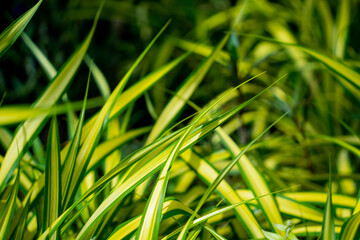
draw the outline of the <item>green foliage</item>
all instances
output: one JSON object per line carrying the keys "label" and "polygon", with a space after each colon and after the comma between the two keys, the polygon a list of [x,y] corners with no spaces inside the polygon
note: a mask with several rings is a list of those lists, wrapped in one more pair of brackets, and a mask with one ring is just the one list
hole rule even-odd
{"label": "green foliage", "polygon": [[[358,239],[360,234],[360,193],[358,189],[360,178],[360,115],[359,32],[355,28],[360,16],[359,0],[280,1],[255,0],[235,1],[152,1],[70,0],[65,3],[58,1],[29,2],[23,10],[24,14],[9,21],[0,34],[0,86],[1,91],[0,128],[0,239],[260,239],[282,240],[311,239]],[[11,8],[2,10],[7,15]]]}

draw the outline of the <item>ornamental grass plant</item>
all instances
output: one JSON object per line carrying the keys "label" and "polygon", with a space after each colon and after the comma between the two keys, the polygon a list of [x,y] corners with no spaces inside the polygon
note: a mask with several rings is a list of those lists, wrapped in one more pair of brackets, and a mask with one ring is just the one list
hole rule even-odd
{"label": "ornamental grass plant", "polygon": [[297,239],[360,240],[360,197],[359,190],[360,172],[360,46],[359,42],[360,0],[298,0],[290,1],[250,0],[174,1],[73,0],[63,1],[34,0],[25,2],[15,1],[1,10],[3,17],[0,41],[0,239],[137,239],[248,239],[293,240]]}

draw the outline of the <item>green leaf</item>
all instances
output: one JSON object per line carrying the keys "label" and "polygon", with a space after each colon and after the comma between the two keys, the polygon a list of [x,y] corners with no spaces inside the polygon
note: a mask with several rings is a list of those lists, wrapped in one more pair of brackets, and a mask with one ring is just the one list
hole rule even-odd
{"label": "green leaf", "polygon": [[[56,117],[54,116],[50,127],[48,139],[46,158],[45,178],[44,201],[44,211],[43,224],[42,229],[46,229],[59,217],[61,209],[61,194],[60,159],[60,146],[58,128]],[[55,232],[55,234],[50,238],[53,240],[59,239],[59,232]]]}
{"label": "green leaf", "polygon": [[342,240],[355,240],[360,239],[360,212],[358,212],[358,213],[354,215],[345,222],[342,227],[339,239]]}
{"label": "green leaf", "polygon": [[331,176],[332,172],[331,167],[331,162],[329,162],[330,169],[329,180],[329,191],[325,208],[325,212],[323,222],[322,231],[320,237],[320,239],[327,240],[336,240],[334,222],[334,215],[332,203],[332,186],[331,188],[332,182]]}
{"label": "green leaf", "polygon": [[[234,88],[223,95],[198,114],[194,121],[187,128],[179,139],[169,155],[163,168],[160,173],[157,181],[150,196],[150,198],[147,202],[136,239],[147,239],[150,235],[152,239],[153,238],[158,238],[158,233],[160,225],[161,213],[162,206],[164,201],[167,186],[170,174],[170,169],[174,161],[177,157],[179,153],[180,148],[184,141],[201,120],[206,119],[206,116],[210,111],[216,105],[233,91],[238,88]],[[197,70],[201,72],[201,68],[206,68],[206,65],[204,65]],[[239,87],[246,83],[247,81],[242,84]]]}
{"label": "green leaf", "polygon": [[43,53],[37,46],[30,38],[25,32],[21,34],[21,37],[24,42],[29,49],[36,58],[43,69],[48,78],[48,79],[52,80],[57,74],[57,70],[55,68],[52,64]]}
{"label": "green leaf", "polygon": [[[215,180],[207,190],[199,202],[195,210],[194,211],[195,215],[199,211],[202,205],[204,204],[206,200],[210,195],[217,187],[234,166],[244,154],[250,146],[254,144],[257,139],[258,139],[275,124],[286,115],[283,115],[264,131],[259,135],[252,141],[229,163],[217,177]],[[253,225],[248,225],[249,228],[247,229],[249,233],[253,235],[255,237],[263,237],[263,235],[259,226]],[[178,238],[178,240],[182,240],[186,238],[186,234],[194,215],[192,215],[188,220],[186,224]],[[241,107],[245,106],[267,90],[276,83],[278,82],[276,81],[264,90],[251,99],[247,101],[238,107],[243,108]]]}
{"label": "green leaf", "polygon": [[12,219],[14,211],[15,211],[17,197],[19,186],[20,167],[19,169],[18,167],[18,171],[13,185],[11,189],[11,192],[10,196],[6,201],[4,208],[0,210],[0,239],[6,239],[9,237],[8,234]]}
{"label": "green leaf", "polygon": [[137,59],[111,94],[102,108],[99,113],[94,119],[94,123],[90,131],[86,136],[85,140],[80,149],[76,159],[76,164],[73,173],[69,188],[69,190],[65,203],[64,207],[67,208],[76,192],[79,185],[86,170],[94,150],[99,140],[104,127],[107,123],[110,113],[115,105],[118,98],[122,92],[131,75],[140,62],[166,28],[170,22],[167,22],[163,28],[159,32],[142,53]]}
{"label": "green leaf", "polygon": [[281,235],[274,233],[263,230],[262,231],[263,233],[268,240],[284,240],[284,239]]}
{"label": "green leaf", "polygon": [[290,43],[282,42],[269,38],[257,35],[245,34],[239,34],[244,36],[253,37],[267,41],[274,42],[285,46],[297,48],[308,54],[317,60],[322,63],[327,67],[333,72],[337,74],[340,78],[339,79],[344,86],[356,96],[358,96],[360,87],[360,74],[349,66],[330,57],[316,51],[312,49],[299,45]]}
{"label": "green leaf", "polygon": [[8,49],[17,39],[23,31],[35,13],[42,2],[44,0],[40,0],[38,3],[25,13],[14,21],[14,22],[3,31],[0,36],[0,58]]}
{"label": "green leaf", "polygon": [[90,69],[84,98],[83,105],[75,132],[73,139],[71,140],[67,154],[62,164],[61,181],[61,187],[62,191],[61,192],[62,198],[61,205],[63,209],[66,209],[66,201],[69,197],[69,191],[76,163],[76,158],[78,154],[78,151],[80,144],[82,129],[85,116],[85,110],[87,102],[88,93],[90,80],[91,69]]}
{"label": "green leaf", "polygon": [[87,54],[84,59],[89,68],[91,68],[91,72],[96,83],[99,89],[102,96],[106,99],[110,96],[110,88],[106,79],[104,75],[100,69],[91,59]]}
{"label": "green leaf", "polygon": [[147,140],[147,143],[150,143],[160,135],[174,119],[179,113],[199,85],[209,70],[219,53],[226,43],[229,37],[228,33],[220,42],[212,52],[210,56],[203,60],[201,64],[187,77],[183,84],[181,88],[177,91],[176,96],[173,97],[162,112],[155,124]]}
{"label": "green leaf", "polygon": [[[160,154],[152,155],[148,159],[144,159],[139,166],[141,166],[140,169],[133,173],[129,176],[118,186],[115,189],[102,203],[99,207],[93,214],[84,226],[77,237],[77,239],[83,239],[86,235],[88,230],[91,229],[94,224],[101,219],[101,218],[113,205],[117,203],[127,195],[127,194],[150,176],[154,174],[164,163],[168,157],[170,153],[173,146],[168,148]],[[178,153],[181,153],[187,149],[201,139],[215,128],[221,124],[235,114],[248,103],[245,103],[236,108],[231,110],[220,117],[220,118],[210,122],[208,125],[201,126],[192,132],[185,141]],[[124,159],[123,163],[126,161]]]}
{"label": "green leaf", "polygon": [[[0,171],[0,193],[3,191],[6,184],[13,172],[21,154],[26,151],[29,146],[47,120],[47,114],[44,114],[36,118],[28,120],[18,128],[10,146],[7,151],[2,165]],[[63,92],[70,83],[70,82],[78,68],[89,46],[99,18],[102,7],[101,5],[97,14],[90,32],[84,41],[71,57],[68,60],[63,66],[61,71],[56,76],[54,80],[42,95],[36,102],[35,107],[49,107],[55,104],[61,96]]]}
{"label": "green leaf", "polygon": [[[239,167],[242,176],[249,187],[254,192],[255,196],[260,196],[271,192],[269,185],[265,178],[257,169],[253,164],[247,157],[246,155],[243,155],[241,159],[236,163]],[[259,203],[264,212],[265,217],[267,218],[273,229],[279,234],[284,235],[284,233],[273,226],[273,224],[282,224],[283,222],[282,218],[277,205],[273,196],[270,195],[267,197],[259,199]],[[220,128],[216,131],[222,140],[229,150],[234,156],[238,155],[241,151],[240,149],[234,141]]]}
{"label": "green leaf", "polygon": [[23,206],[24,206],[21,212],[20,219],[18,226],[16,230],[15,240],[19,240],[23,239],[24,234],[26,225],[26,223],[28,212],[30,205],[30,195],[27,195],[24,201],[23,202]]}
{"label": "green leaf", "polygon": [[[63,104],[59,104],[48,107],[33,107],[20,105],[18,106],[6,106],[0,108],[0,126],[10,125],[31,119],[35,118],[42,115],[49,115],[47,116],[65,113],[69,110],[69,106],[73,111],[81,110],[83,103],[81,100],[76,102],[70,102]],[[101,106],[104,102],[102,97],[96,97],[88,100],[87,109]]]}

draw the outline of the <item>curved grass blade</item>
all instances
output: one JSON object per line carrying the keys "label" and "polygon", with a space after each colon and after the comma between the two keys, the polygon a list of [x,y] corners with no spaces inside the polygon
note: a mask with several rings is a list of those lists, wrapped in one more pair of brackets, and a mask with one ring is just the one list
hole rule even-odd
{"label": "curved grass blade", "polygon": [[[46,229],[59,217],[61,210],[61,191],[60,162],[60,145],[58,129],[57,121],[55,116],[54,116],[51,123],[48,140],[47,149],[46,159],[45,178],[44,201],[44,211],[43,224],[42,229]],[[57,230],[54,235],[52,235],[50,239],[53,240],[59,239],[59,233]]]}
{"label": "curved grass blade", "polygon": [[325,212],[324,217],[322,231],[320,237],[320,239],[327,240],[336,240],[334,222],[334,215],[332,203],[332,182],[331,173],[332,175],[331,161],[329,161],[330,170],[329,171],[329,191],[325,208]]}
{"label": "curved grass blade", "polygon": [[358,212],[358,213],[354,215],[343,224],[339,238],[341,240],[351,240],[360,239],[360,212]]}
{"label": "curved grass blade", "polygon": [[353,215],[359,212],[360,212],[360,192],[359,190],[357,201],[353,211]]}
{"label": "curved grass blade", "polygon": [[330,136],[318,134],[312,136],[319,138],[320,138],[325,140],[336,144],[342,147],[343,147],[351,152],[357,156],[360,157],[360,150],[352,145],[340,139]]}
{"label": "curved grass blade", "polygon": [[[271,192],[270,188],[268,183],[264,177],[256,168],[246,155],[243,155],[241,159],[236,163],[239,167],[241,175],[244,179],[247,185],[254,192],[255,196],[260,196]],[[284,232],[276,228],[274,224],[284,224],[278,207],[273,196],[269,195],[268,197],[262,198],[259,201],[260,207],[264,210],[264,214],[273,230],[279,234],[284,235]],[[220,128],[216,130],[217,134],[232,154],[234,156],[238,155],[241,151],[237,144]]]}
{"label": "curved grass blade", "polygon": [[169,155],[167,159],[164,167],[161,172],[155,185],[145,208],[139,230],[136,236],[136,239],[146,239],[150,236],[152,238],[158,238],[158,233],[160,225],[161,213],[162,206],[165,198],[166,190],[168,182],[170,175],[170,169],[174,161],[177,157],[181,146],[185,140],[199,122],[206,118],[206,116],[210,111],[215,106],[222,100],[232,92],[238,88],[246,83],[247,81],[235,88],[229,91],[215,101],[209,106],[199,113],[198,115],[187,128],[179,139]]}
{"label": "curved grass blade", "polygon": [[95,118],[94,123],[90,131],[87,135],[85,140],[81,147],[77,156],[76,163],[72,178],[70,183],[69,190],[65,203],[64,207],[67,208],[71,200],[76,192],[76,190],[80,183],[81,179],[84,174],[86,170],[93,152],[100,138],[103,129],[106,125],[111,111],[115,104],[117,99],[122,92],[131,75],[140,62],[166,28],[170,22],[167,22],[163,28],[159,32],[142,53],[137,59],[111,94],[97,116]]}
{"label": "curved grass blade", "polygon": [[[155,154],[150,156],[148,159],[144,159],[146,164],[142,166],[142,170],[135,173],[119,186],[106,198],[84,226],[79,234],[86,234],[87,228],[91,228],[107,211],[133,189],[161,167],[170,151],[169,148],[161,153],[161,154],[155,151],[157,147],[164,149],[162,145],[166,147],[181,135],[180,134],[184,129],[176,132],[164,138],[157,141],[152,144],[141,149],[125,159],[115,168],[110,172],[97,181],[94,185],[73,204],[56,220],[56,222],[41,235],[39,239],[43,240],[54,232],[65,220],[71,212],[78,204],[82,202],[93,193],[94,193],[101,189],[123,170],[133,164],[137,162],[147,154],[155,152]],[[185,142],[180,151],[181,153],[188,149],[198,141],[203,138],[217,127],[226,121],[243,108],[247,104],[245,103],[231,110],[206,124],[197,128],[188,138]],[[78,236],[76,237],[80,239],[85,236]],[[257,97],[256,95],[253,99]]]}
{"label": "curved grass blade", "polygon": [[[103,5],[101,5],[98,11],[89,34],[81,45],[63,66],[61,71],[57,75],[54,80],[47,89],[37,101],[34,107],[49,107],[56,103],[65,89],[69,84],[80,64],[89,46],[97,24],[101,11]],[[18,128],[15,136],[12,141],[12,142],[5,155],[4,161],[0,170],[0,193],[2,193],[6,183],[12,175],[15,168],[16,163],[20,160],[19,157],[27,148],[46,121],[48,115],[44,114],[34,119],[30,119]]]}
{"label": "curved grass blade", "polygon": [[91,68],[91,72],[100,92],[102,96],[106,99],[110,96],[110,88],[106,79],[104,75],[100,69],[92,60],[88,55],[87,56],[86,54],[84,59],[89,68]]}
{"label": "curved grass blade", "polygon": [[[144,77],[143,79],[136,83],[128,89],[123,92],[118,98],[110,113],[109,117],[109,121],[118,116],[119,116],[122,111],[125,108],[129,106],[129,104],[137,99],[146,91],[151,87],[158,81],[184,60],[190,53],[185,53],[179,57]],[[97,115],[96,115],[87,122],[83,128],[84,136],[81,140],[81,144],[85,140],[85,136],[87,136],[95,121]]]}
{"label": "curved grass blade", "polygon": [[[300,226],[295,226],[292,232],[298,236],[309,237],[313,236],[312,237],[316,238],[320,235],[322,228],[322,226],[320,225],[308,225],[302,226],[298,225]],[[335,233],[338,234],[340,233],[341,229],[340,227],[336,226],[335,229]]]}
{"label": "curved grass blade", "polygon": [[[40,107],[32,108],[29,106],[21,106],[23,105],[15,106],[8,106],[0,108],[0,126],[12,125],[26,120],[35,118],[41,115],[55,115],[65,113],[69,110],[69,105],[73,111],[81,110],[83,103],[82,101],[77,101],[75,102],[69,102],[64,104],[60,104],[48,107]],[[104,101],[102,97],[96,97],[88,100],[87,109],[102,106]]]}
{"label": "curved grass blade", "polygon": [[[58,72],[52,64],[43,53],[36,45],[26,34],[27,33],[23,33],[21,36],[24,42],[35,57],[44,71],[50,81],[53,81]],[[76,121],[76,117],[73,111],[72,107],[69,103],[69,101],[67,93],[64,93],[63,97],[62,95],[62,100],[66,103],[67,109],[67,110],[68,135],[70,139],[72,137],[74,132],[75,132],[74,127]]]}
{"label": "curved grass blade", "polygon": [[48,79],[52,80],[57,74],[57,71],[53,65],[47,58],[43,53],[31,39],[25,32],[21,34],[21,37],[24,42],[38,61],[48,78]]}
{"label": "curved grass blade", "polygon": [[[214,182],[216,181],[219,176],[218,171],[209,163],[203,159],[194,152],[189,149],[181,155],[182,159],[189,164],[205,183],[211,187]],[[245,205],[242,205],[234,209],[234,211],[236,216],[239,221],[250,234],[260,230],[259,229],[260,224],[257,221],[250,208]],[[222,180],[217,187],[217,190],[224,199],[224,200],[230,204],[235,204],[244,200],[239,196],[235,190],[226,180]]]}
{"label": "curved grass blade", "polygon": [[[217,187],[234,166],[240,159],[251,145],[252,145],[265,133],[273,126],[284,117],[287,113],[286,113],[279,118],[259,135],[253,140],[226,166],[207,190],[199,202],[195,210],[194,211],[195,214],[199,211],[201,207],[205,202],[206,200]],[[178,237],[178,240],[182,240],[185,239],[188,228],[189,228],[194,216],[194,213],[188,220],[186,224]],[[248,229],[250,234],[251,234],[255,237],[263,237],[263,234],[259,226],[252,226],[252,230]]]}
{"label": "curved grass blade", "polygon": [[[141,215],[123,223],[117,227],[108,239],[109,240],[123,239],[129,235],[134,232],[139,228],[141,220]],[[176,213],[177,214],[191,214],[192,210],[183,204],[178,201],[172,199],[168,199],[164,202],[162,210],[162,214],[166,214],[167,218],[168,217],[172,216],[172,212]]]}
{"label": "curved grass blade", "polygon": [[[306,220],[313,222],[322,223],[324,214],[321,210],[310,205],[302,202],[301,200],[294,198],[289,198],[287,192],[282,194],[277,194],[275,197],[277,203],[279,207],[279,211],[283,214],[289,216]],[[248,200],[255,197],[251,190],[237,190],[238,195],[244,200]],[[335,225],[342,225],[343,221],[338,219],[334,219]],[[258,202],[252,202],[252,204],[258,205]],[[326,195],[325,198],[326,201]]]}
{"label": "curved grass blade", "polygon": [[173,97],[162,112],[155,124],[147,140],[147,144],[155,140],[174,119],[181,109],[185,106],[186,102],[191,96],[202,81],[212,65],[219,53],[226,43],[230,35],[228,33],[213,50],[210,56],[203,60],[196,70],[191,73],[184,82],[183,86],[177,91],[177,95]]}
{"label": "curved grass blade", "polygon": [[[327,193],[319,192],[292,192],[290,193],[285,193],[283,194],[285,197],[293,199],[300,202],[306,203],[310,203],[322,205],[326,205],[327,197]],[[332,194],[332,201],[333,205],[337,207],[350,208],[354,208],[354,207],[356,203],[356,198],[345,195],[339,194]]]}
{"label": "curved grass blade", "polygon": [[25,13],[14,21],[14,22],[3,31],[0,36],[0,58],[8,49],[17,39],[23,31],[35,13],[42,2],[44,0],[39,0],[38,3]]}
{"label": "curved grass blade", "polygon": [[62,165],[61,178],[61,193],[62,199],[61,206],[65,206],[65,201],[67,198],[69,194],[70,183],[72,180],[73,173],[75,168],[76,161],[76,157],[78,153],[78,149],[79,149],[82,130],[84,120],[85,116],[85,110],[86,106],[90,80],[91,69],[90,69],[84,98],[83,105],[75,132],[74,136],[69,146],[69,149]]}
{"label": "curved grass blade", "polygon": [[11,189],[11,193],[5,204],[4,208],[0,211],[0,239],[6,239],[9,237],[8,235],[13,215],[16,206],[16,202],[19,186],[20,168],[18,168],[18,171],[13,185]]}
{"label": "curved grass blade", "polygon": [[[213,47],[208,45],[202,44],[197,43],[182,39],[181,38],[171,37],[170,40],[174,45],[178,46],[178,47],[188,51],[191,51],[201,56],[206,57],[210,56],[211,55],[213,51]],[[216,61],[225,66],[230,62],[230,56],[227,52],[223,51],[219,51],[221,52],[216,56]]]}
{"label": "curved grass blade", "polygon": [[299,49],[313,57],[317,60],[322,63],[327,67],[333,72],[340,76],[339,80],[348,88],[348,90],[352,92],[355,96],[359,96],[360,82],[360,74],[350,67],[345,64],[333,59],[330,57],[309,48],[300,45],[289,43],[282,42],[269,38],[257,35],[245,34],[239,34],[243,36],[254,37],[263,40],[277,43],[285,46],[294,47]]}
{"label": "curved grass blade", "polygon": [[[250,146],[254,144],[261,136],[275,124],[283,118],[286,114],[285,114],[278,119],[269,127],[259,135],[241,151],[237,157],[232,160],[223,170],[218,176],[205,193],[194,211],[195,214],[199,211],[201,207],[205,202],[206,200],[210,195],[217,187],[223,179],[230,171],[232,168],[247,150]],[[187,229],[194,215],[192,215],[186,224],[178,238],[178,240],[184,240],[186,236]],[[263,237],[263,235],[260,228],[258,227],[254,227],[252,233],[249,228],[249,231],[252,234],[254,234],[254,236]],[[277,81],[274,82],[274,83],[269,86],[264,90],[258,94],[253,98],[249,100],[243,104],[241,105],[246,105],[263,93],[275,84]]]}
{"label": "curved grass blade", "polygon": [[[285,189],[267,194],[257,197],[252,198],[244,201],[227,206],[211,212],[200,217],[192,221],[192,222],[189,227],[190,228],[198,225],[203,223],[216,216],[222,214],[226,212],[234,209],[242,205],[250,203],[255,200],[257,200],[261,198],[288,190],[291,188],[286,188],[288,189]],[[163,238],[163,240],[168,239],[174,236],[180,232],[184,227],[179,227],[181,228],[174,231],[169,235],[165,238]]]}
{"label": "curved grass blade", "polygon": [[[139,227],[141,219],[141,215],[138,216],[133,218],[119,225],[113,232],[108,239],[109,240],[125,239],[126,238],[132,233],[136,231]],[[175,216],[180,214],[183,215],[190,215],[193,211],[188,207],[182,203],[174,199],[166,199],[163,206],[162,213],[164,215],[164,219],[167,219]],[[215,231],[209,226],[211,225],[204,225],[205,229],[209,231]],[[199,217],[201,216],[196,216]]]}
{"label": "curved grass blade", "polygon": [[336,20],[335,32],[334,36],[334,43],[333,43],[335,55],[336,56],[341,59],[344,57],[346,48],[350,22],[350,15],[351,17],[350,8],[350,1],[348,0],[342,0],[339,5]]}
{"label": "curved grass blade", "polygon": [[25,231],[26,223],[28,212],[30,205],[30,194],[29,196],[28,194],[23,202],[23,206],[24,206],[21,212],[20,219],[20,220],[17,227],[16,231],[15,240],[19,240],[23,239],[24,233]]}
{"label": "curved grass blade", "polygon": [[104,142],[98,145],[95,150],[90,161],[86,172],[93,170],[93,168],[99,164],[101,160],[105,158],[115,150],[132,139],[133,139],[150,131],[151,127],[144,127],[142,128],[141,128],[129,131],[120,136]]}
{"label": "curved grass blade", "polygon": [[[96,222],[100,220],[103,215],[108,212],[111,207],[122,199],[127,194],[150,176],[160,169],[169,155],[173,146],[166,150],[144,162],[141,168],[133,173],[116,188],[102,203],[99,207],[90,218],[81,230],[76,239],[82,239],[86,237],[87,232]],[[186,140],[179,151],[180,154],[201,139],[215,128],[221,124],[235,114],[247,104],[245,103],[238,107],[231,110],[217,119],[202,127],[196,129]]]}

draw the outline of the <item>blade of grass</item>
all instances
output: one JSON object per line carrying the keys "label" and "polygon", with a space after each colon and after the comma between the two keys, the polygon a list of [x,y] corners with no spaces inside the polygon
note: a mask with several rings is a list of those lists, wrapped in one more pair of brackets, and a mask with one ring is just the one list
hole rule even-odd
{"label": "blade of grass", "polygon": [[359,212],[355,214],[343,224],[339,238],[341,240],[352,240],[359,239],[360,237],[360,212]]}
{"label": "blade of grass", "polygon": [[[75,207],[80,203],[84,201],[87,197],[96,192],[109,182],[123,170],[138,161],[147,154],[155,152],[155,155],[151,155],[148,160],[145,158],[144,164],[140,170],[136,172],[136,174],[130,177],[118,187],[106,198],[84,226],[80,233],[85,234],[87,229],[92,227],[111,207],[118,202],[133,189],[148,177],[156,172],[164,162],[170,151],[169,148],[160,154],[153,150],[160,146],[170,141],[170,143],[177,139],[184,130],[183,129],[171,135],[157,141],[152,144],[141,149],[123,160],[117,167],[97,181],[94,185],[63,213],[50,228],[49,228],[38,238],[42,240],[51,234],[60,226]],[[269,88],[263,91],[263,92],[237,107],[229,111],[217,118],[204,125],[197,128],[188,138],[182,147],[180,153],[184,152],[187,149],[203,138],[217,127],[226,121],[239,111],[250,102]],[[76,237],[80,239],[85,236],[78,236]]]}
{"label": "blade of grass", "polygon": [[15,240],[19,240],[24,239],[24,235],[26,224],[27,217],[30,205],[30,195],[27,195],[23,202],[23,206],[24,206],[21,212],[20,219],[19,223],[18,223],[16,231]]}
{"label": "blade of grass", "polygon": [[[56,103],[65,89],[69,84],[80,64],[89,46],[97,24],[103,4],[103,2],[98,11],[91,29],[86,39],[64,65],[62,69],[55,78],[48,88],[36,102],[35,107],[49,107]],[[30,119],[18,128],[15,136],[5,155],[4,161],[0,170],[0,194],[4,189],[5,185],[11,176],[15,168],[16,164],[19,160],[19,156],[24,152],[46,121],[48,115],[44,114],[34,119]]]}
{"label": "blade of grass", "polygon": [[[107,156],[113,153],[113,152],[124,144],[128,142],[132,139],[149,132],[151,128],[152,127],[145,127],[143,128],[142,128],[131,130],[118,137],[112,139],[104,142],[98,145],[95,150],[93,154],[89,164],[86,172],[93,170],[96,166],[100,164],[100,161],[104,160]],[[111,171],[118,164],[114,165],[107,173]]]}
{"label": "blade of grass", "polygon": [[[159,169],[165,161],[170,153],[172,148],[167,148],[167,150],[156,156],[151,158],[151,161],[144,161],[144,162],[141,168],[133,173],[112,192],[103,202],[90,218],[84,226],[77,237],[77,239],[82,239],[86,236],[88,228],[89,229],[100,220],[103,215],[115,204],[121,200],[130,191],[136,187],[142,182],[159,170]],[[254,98],[222,115],[220,118],[210,122],[207,126],[200,129],[199,128],[190,135],[181,147],[180,153],[194,144],[219,125],[225,121],[236,113],[250,102],[258,96],[255,96]]]}
{"label": "blade of grass", "polygon": [[69,194],[70,183],[73,175],[76,163],[76,158],[78,153],[78,149],[79,149],[82,130],[84,120],[85,116],[85,110],[86,106],[90,80],[91,69],[90,69],[84,98],[83,105],[75,132],[74,136],[70,143],[68,152],[64,160],[62,165],[61,178],[61,197],[62,195],[61,205],[63,210],[65,205],[65,201]]}
{"label": "blade of grass", "polygon": [[[199,122],[204,119],[211,109],[232,92],[247,82],[247,81],[240,85],[236,88],[232,89],[212,103],[212,104],[200,112],[198,115],[185,131],[179,139],[169,155],[167,159],[164,167],[161,172],[155,185],[145,208],[144,212],[136,239],[147,239],[150,235],[152,239],[153,238],[158,238],[158,233],[160,225],[161,213],[162,206],[165,198],[166,190],[168,182],[170,175],[170,169],[174,161],[177,157],[181,146],[185,140]],[[201,72],[204,65],[198,69]]]}
{"label": "blade of grass", "polygon": [[170,22],[167,22],[163,28],[159,32],[142,53],[137,59],[111,94],[97,116],[95,118],[94,123],[90,131],[87,135],[85,140],[81,147],[77,156],[73,177],[70,183],[69,190],[68,194],[66,198],[64,207],[67,208],[76,192],[76,190],[80,183],[81,179],[85,172],[89,163],[90,159],[102,132],[104,126],[106,126],[110,113],[115,104],[117,99],[122,92],[131,75],[140,62],[166,28]]}
{"label": "blade of grass", "polygon": [[29,10],[13,22],[1,33],[0,38],[0,58],[8,49],[17,39],[23,31],[35,13],[39,7],[43,0],[41,0]]}
{"label": "blade of grass", "polygon": [[[195,214],[199,211],[201,207],[205,202],[206,200],[210,195],[216,188],[227,174],[237,162],[239,159],[250,146],[254,144],[256,140],[260,138],[267,130],[285,116],[286,114],[280,118],[275,121],[271,126],[264,131],[256,138],[244,148],[238,156],[232,160],[230,164],[225,168],[223,170],[218,176],[208,189],[206,193],[205,193],[194,211]],[[187,228],[188,228],[191,221],[192,221],[193,215],[191,216],[187,222],[180,235],[179,234],[178,240],[184,240],[186,236]],[[248,229],[250,233],[254,234],[254,236],[264,237],[259,226],[255,226],[253,229],[253,233],[250,229]],[[276,81],[268,87],[253,98],[244,103],[246,105],[258,96],[265,92],[267,90],[274,85],[274,84],[278,82]]]}
{"label": "blade of grass", "polygon": [[[118,98],[109,116],[109,121],[116,117],[120,115],[120,114],[125,108],[129,106],[129,104],[137,99],[147,90],[151,87],[180,63],[191,53],[185,53],[179,57],[149,74],[129,88],[122,93]],[[84,135],[81,140],[81,144],[85,140],[85,136],[87,136],[95,121],[97,115],[96,115],[87,122],[83,128]]]}
{"label": "blade of grass", "polygon": [[341,59],[344,57],[347,43],[348,34],[350,22],[350,15],[351,17],[350,9],[350,1],[348,0],[344,0],[340,2],[340,7],[339,5],[336,20],[336,25],[335,27],[333,40],[334,40],[333,44],[335,56]]}
{"label": "blade of grass", "polygon": [[[277,194],[275,197],[277,203],[279,207],[279,211],[284,215],[302,219],[318,223],[322,223],[324,214],[321,210],[309,204],[302,202],[301,199],[296,199],[296,197],[291,198],[287,197],[289,193],[285,193],[281,194]],[[240,189],[242,190],[237,190],[238,195],[243,199],[247,200],[255,197],[251,190]],[[342,225],[343,221],[338,219],[334,219],[335,225]],[[250,204],[258,205],[257,201]],[[324,206],[325,204],[327,195],[325,197]]]}
{"label": "blade of grass", "polygon": [[[286,197],[296,200],[300,202],[309,203],[319,204],[325,206],[326,204],[327,197],[327,193],[319,192],[293,192],[291,193],[284,193],[283,195]],[[332,197],[332,201],[334,206],[339,207],[350,208],[354,208],[354,207],[356,203],[356,199],[352,197],[341,194],[333,194]]]}
{"label": "blade of grass", "polygon": [[[306,225],[304,226],[295,226],[292,232],[298,236],[308,237],[312,237],[316,238],[320,235],[322,228],[322,226],[320,225]],[[336,225],[335,230],[336,234],[339,234],[341,230],[341,228],[337,226]]]}
{"label": "blade of grass", "polygon": [[8,198],[4,207],[1,211],[0,214],[0,239],[6,239],[9,237],[8,234],[12,219],[14,211],[15,211],[17,195],[18,194],[19,184],[20,169],[18,167],[18,171],[13,185],[11,189],[11,194],[9,198]]}
{"label": "blade of grass", "polygon": [[38,47],[25,32],[21,34],[21,37],[24,42],[29,49],[36,58],[43,69],[48,78],[48,79],[52,80],[57,74],[57,71],[53,65],[47,58],[43,53]]}
{"label": "blade of grass", "polygon": [[329,191],[325,208],[324,220],[323,221],[322,231],[320,237],[320,239],[327,240],[335,240],[336,238],[335,234],[333,206],[332,205],[332,180],[331,175],[332,173],[331,162],[329,159],[329,164],[330,168],[329,173]]}
{"label": "blade of grass", "polygon": [[[243,155],[241,159],[237,163],[240,170],[241,175],[246,183],[255,194],[255,196],[263,195],[271,192],[269,185],[265,178],[257,169],[253,164],[247,157],[246,155]],[[283,224],[283,221],[277,205],[274,198],[271,195],[258,201],[264,212],[264,214],[273,230],[277,232],[278,234],[282,235],[285,233],[276,228],[274,224]],[[216,130],[216,132],[225,145],[229,150],[233,156],[237,156],[241,151],[237,144],[220,128]]]}
{"label": "blade of grass", "polygon": [[[51,123],[48,140],[46,158],[45,179],[44,198],[44,213],[42,230],[46,229],[59,217],[61,209],[61,192],[60,161],[60,143],[59,138],[58,127],[57,123],[56,116],[54,116]],[[55,234],[49,239],[54,240],[59,239],[59,232],[55,232]]]}
{"label": "blade of grass", "polygon": [[354,96],[358,96],[360,87],[360,74],[350,67],[343,63],[333,59],[330,57],[316,51],[312,49],[296,44],[281,42],[270,38],[257,35],[247,34],[240,34],[241,36],[252,37],[260,39],[266,41],[277,43],[285,46],[297,48],[308,54],[323,64],[334,73],[341,77],[338,79],[343,83],[346,88],[354,94]]}
{"label": "blade of grass", "polygon": [[162,112],[155,124],[147,140],[147,144],[151,142],[159,136],[174,119],[185,105],[186,102],[191,96],[202,81],[212,65],[219,53],[226,43],[229,37],[229,34],[227,34],[214,49],[210,56],[203,60],[203,61],[198,67],[198,68],[191,73],[184,82],[183,86],[177,91],[177,95],[173,97]]}
{"label": "blade of grass", "polygon": [[91,67],[91,72],[100,92],[102,96],[106,99],[110,96],[110,88],[106,79],[104,75],[100,69],[92,60],[88,55],[87,56],[86,54],[84,59],[90,70]]}
{"label": "blade of grass", "polygon": [[[71,103],[69,102],[64,104],[60,104],[49,107],[40,107],[32,108],[29,106],[21,106],[23,105],[15,106],[7,106],[0,108],[0,126],[12,125],[26,120],[35,118],[41,115],[55,115],[69,112],[68,111],[70,106],[72,110],[76,111],[77,110],[81,110],[83,102],[77,101]],[[102,97],[96,97],[88,100],[87,109],[98,107],[102,105],[104,101]]]}
{"label": "blade of grass", "polygon": [[[224,207],[206,214],[201,217],[197,218],[198,219],[193,220],[189,226],[189,228],[196,226],[205,222],[209,220],[209,219],[221,214],[236,208],[242,205],[250,203],[252,201],[257,200],[263,197],[269,196],[270,195],[288,190],[291,188],[286,188],[288,189],[285,189],[267,194],[262,196],[256,197],[234,204]],[[171,238],[180,232],[185,227],[180,227],[180,228],[174,231],[170,234],[161,240],[169,239]]]}

